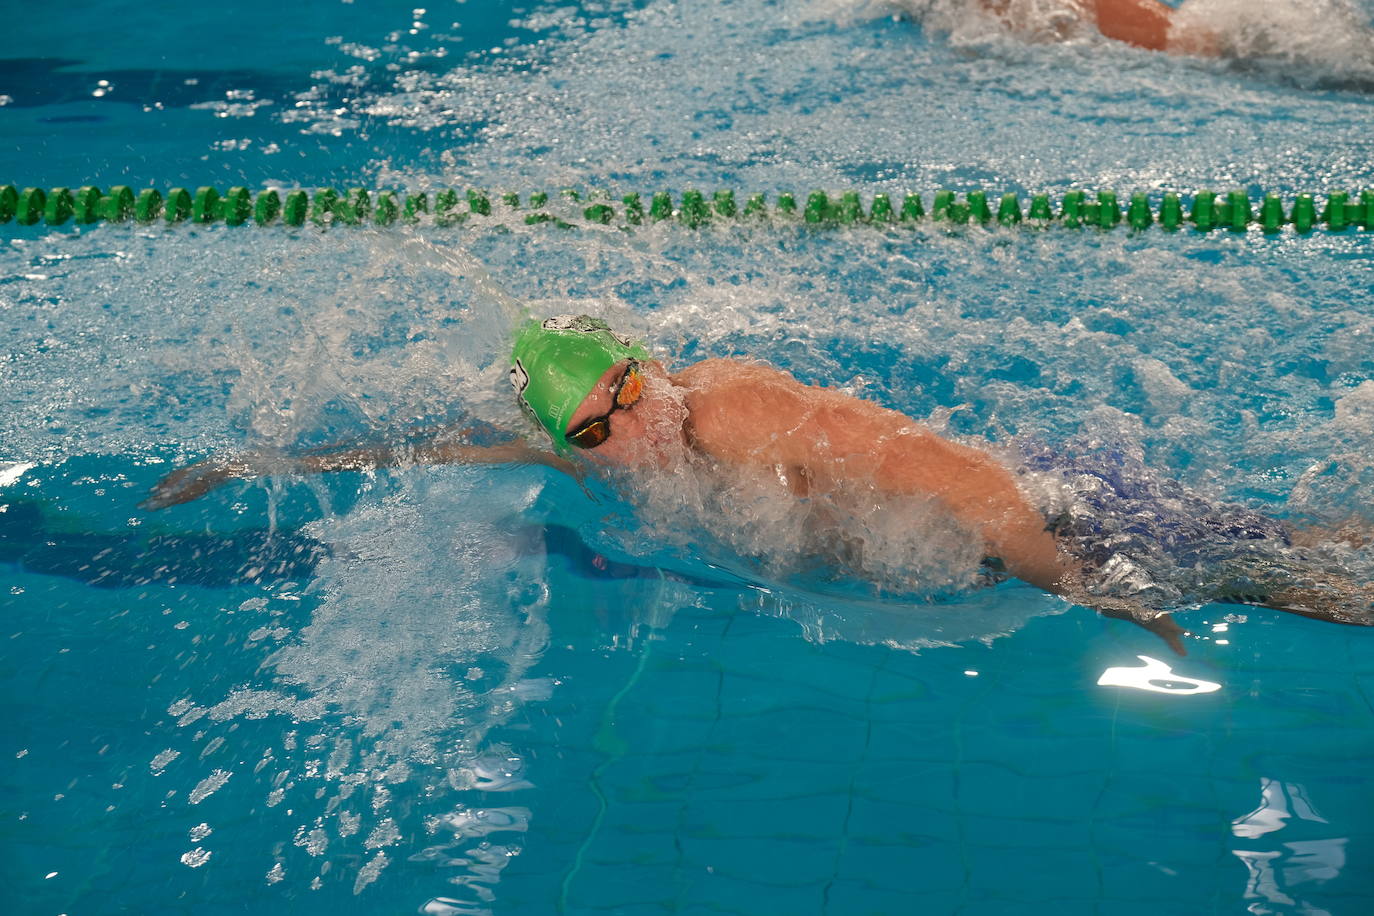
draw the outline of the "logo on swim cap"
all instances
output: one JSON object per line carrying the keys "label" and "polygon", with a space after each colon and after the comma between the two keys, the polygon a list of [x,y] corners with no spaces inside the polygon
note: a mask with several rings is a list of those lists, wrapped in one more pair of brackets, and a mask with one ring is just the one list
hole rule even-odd
{"label": "logo on swim cap", "polygon": [[510,371],[510,381],[516,392],[523,409],[530,411],[530,406],[524,397],[524,393],[530,381],[529,376],[520,361],[516,359]]}
{"label": "logo on swim cap", "polygon": [[604,320],[585,315],[572,316],[568,315],[548,317],[539,324],[544,330],[567,331],[575,331],[589,333],[604,331],[626,348],[634,345],[632,339],[627,336],[616,333]]}
{"label": "logo on swim cap", "polygon": [[611,366],[625,359],[649,359],[648,351],[643,345],[613,331],[603,320],[584,315],[554,317],[526,322],[519,330],[513,347],[510,379],[523,408],[550,436],[558,452],[567,452],[566,428],[577,407]]}

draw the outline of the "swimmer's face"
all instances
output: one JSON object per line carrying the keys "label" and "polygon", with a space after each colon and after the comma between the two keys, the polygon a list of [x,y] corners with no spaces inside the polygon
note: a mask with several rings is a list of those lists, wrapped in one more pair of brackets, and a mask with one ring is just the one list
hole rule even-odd
{"label": "swimmer's face", "polygon": [[[609,435],[598,446],[578,451],[599,462],[630,466],[645,465],[664,466],[675,452],[682,448],[686,410],[681,397],[661,365],[653,361],[638,362],[638,370],[642,377],[642,391],[637,400],[627,406],[622,384],[632,361],[623,359],[608,368],[574,413],[565,432],[575,433],[591,421],[601,418],[609,425]],[[622,394],[620,405],[616,406],[617,391]]]}

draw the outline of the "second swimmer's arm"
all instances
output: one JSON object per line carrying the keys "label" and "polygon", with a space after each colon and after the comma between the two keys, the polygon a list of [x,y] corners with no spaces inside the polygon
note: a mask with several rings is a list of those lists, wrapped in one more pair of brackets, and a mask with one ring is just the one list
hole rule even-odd
{"label": "second swimmer's arm", "polygon": [[1205,57],[1216,57],[1220,54],[1218,37],[1200,18],[1185,14],[1188,4],[1176,9],[1155,0],[1088,0],[1099,30],[1105,37],[1149,50]]}
{"label": "second swimmer's arm", "polygon": [[[1206,27],[1186,16],[1180,19],[1177,15],[1180,11],[1156,0],[1082,0],[1082,5],[1104,37],[1147,50],[1199,56],[1217,56],[1217,38]],[[1002,22],[1014,33],[1023,32],[1033,24],[1025,21],[1025,9],[1010,7],[1006,0],[979,0],[982,6]]]}
{"label": "second swimmer's arm", "polygon": [[1173,13],[1171,8],[1155,0],[1088,0],[1087,4],[1094,16],[1099,30],[1104,37],[1153,51],[1169,51],[1169,35]]}

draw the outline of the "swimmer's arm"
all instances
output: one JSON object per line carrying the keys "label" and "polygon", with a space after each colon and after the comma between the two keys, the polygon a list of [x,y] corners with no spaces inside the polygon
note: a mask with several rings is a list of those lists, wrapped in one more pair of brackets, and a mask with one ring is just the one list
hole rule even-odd
{"label": "swimmer's arm", "polygon": [[897,412],[831,391],[819,397],[812,422],[832,448],[818,455],[822,466],[809,470],[832,475],[870,475],[881,491],[934,499],[959,522],[983,538],[988,555],[998,557],[1013,576],[1048,591],[1063,593],[1076,574],[1076,566],[1063,556],[1041,513],[1025,498],[1009,471],[983,451],[947,440]]}
{"label": "swimmer's arm", "polygon": [[1181,12],[1155,0],[1088,0],[1099,30],[1105,37],[1149,50],[1188,55],[1214,57],[1220,53],[1217,36],[1193,17],[1176,15]]}
{"label": "swimmer's arm", "polygon": [[158,482],[139,506],[150,511],[194,500],[234,480],[247,480],[267,476],[359,471],[416,464],[540,464],[575,475],[573,464],[546,451],[534,448],[518,440],[492,446],[477,446],[460,442],[431,442],[402,446],[364,446],[298,456],[275,455],[255,453],[231,458],[213,458],[176,470]]}
{"label": "swimmer's arm", "polygon": [[1089,0],[1100,32],[1106,37],[1149,50],[1163,51],[1168,53],[1204,57],[1218,57],[1222,52],[1220,38],[1199,17],[1187,15],[1188,2],[1177,8],[1171,8],[1155,0]]}
{"label": "swimmer's arm", "polygon": [[1174,10],[1157,0],[1087,0],[1087,5],[1094,17],[1099,31],[1105,37],[1148,50],[1159,51],[1169,50],[1169,34]]}
{"label": "swimmer's arm", "polygon": [[1047,591],[1064,594],[1075,578],[1075,566],[1060,554],[1056,540],[1047,529],[1044,517],[1025,499],[1009,472],[985,453],[943,439],[925,430],[910,428],[886,439],[878,448],[875,482],[887,491],[933,497],[962,524],[981,534],[989,555],[998,557],[1014,576]]}
{"label": "swimmer's arm", "polygon": [[932,492],[956,518],[982,533],[989,554],[999,557],[1008,571],[1018,578],[1111,618],[1130,621],[1160,637],[1178,656],[1187,655],[1181,638],[1190,634],[1167,614],[1127,599],[1094,595],[1085,587],[1079,564],[1063,553],[1041,514],[1026,500],[1009,471],[983,452],[949,441],[919,428],[889,441],[887,463],[880,465],[879,480],[908,492]]}
{"label": "swimmer's arm", "polygon": [[785,373],[757,365],[711,360],[688,368],[677,376],[689,387],[693,444],[720,461],[740,465],[783,465],[798,469],[805,478],[822,487],[871,481],[879,490],[935,499],[963,524],[982,535],[989,553],[998,556],[1011,575],[1110,617],[1130,620],[1158,635],[1179,655],[1185,654],[1181,637],[1188,634],[1166,615],[1127,600],[1093,595],[1085,589],[1077,563],[1062,555],[1041,514],[1024,498],[1009,472],[983,452],[945,440],[901,414],[837,391],[807,387]]}
{"label": "swimmer's arm", "polygon": [[286,459],[289,468],[281,471],[273,470],[269,459],[267,473],[284,473],[305,474],[372,470],[385,467],[444,464],[541,464],[572,475],[576,470],[572,463],[549,452],[532,447],[520,440],[512,440],[497,445],[477,446],[461,442],[429,442],[401,446],[381,445],[310,454]]}

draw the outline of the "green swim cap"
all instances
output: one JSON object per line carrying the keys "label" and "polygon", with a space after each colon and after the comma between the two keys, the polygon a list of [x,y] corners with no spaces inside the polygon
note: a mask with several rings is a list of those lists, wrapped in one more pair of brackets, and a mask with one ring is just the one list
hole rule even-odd
{"label": "green swim cap", "polygon": [[567,425],[578,406],[592,390],[609,367],[625,359],[649,359],[649,354],[643,344],[617,334],[602,320],[583,315],[551,317],[542,321],[530,320],[519,328],[513,348],[510,377],[523,407],[548,432],[558,453],[567,453],[570,448],[566,438]]}

